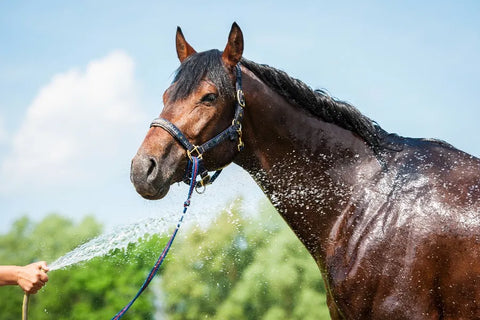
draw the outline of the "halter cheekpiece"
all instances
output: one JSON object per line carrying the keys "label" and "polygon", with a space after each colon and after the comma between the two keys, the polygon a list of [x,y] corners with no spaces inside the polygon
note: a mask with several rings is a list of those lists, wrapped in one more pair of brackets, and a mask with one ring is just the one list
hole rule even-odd
{"label": "halter cheekpiece", "polygon": [[191,185],[191,179],[195,179],[195,177],[190,177],[189,174],[191,170],[193,156],[198,159],[199,174],[202,179],[195,184],[195,189],[199,192],[200,188],[205,188],[206,185],[213,183],[223,169],[218,170],[211,176],[203,164],[203,154],[223,141],[227,139],[233,140],[238,140],[238,151],[242,150],[244,146],[242,139],[242,127],[241,122],[243,118],[245,103],[245,99],[242,88],[242,77],[240,65],[238,63],[235,67],[236,80],[235,85],[236,93],[235,114],[231,125],[223,131],[201,145],[195,145],[190,142],[177,126],[163,118],[157,118],[152,121],[150,127],[159,127],[164,129],[178,141],[187,151],[188,162],[185,177],[183,181],[187,184]]}

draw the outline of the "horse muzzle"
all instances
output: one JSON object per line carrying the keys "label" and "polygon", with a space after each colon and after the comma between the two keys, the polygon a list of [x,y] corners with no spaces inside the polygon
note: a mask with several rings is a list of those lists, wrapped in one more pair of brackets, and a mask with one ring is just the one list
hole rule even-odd
{"label": "horse muzzle", "polygon": [[137,154],[133,159],[131,165],[130,179],[138,193],[144,198],[150,200],[155,200],[163,198],[168,193],[170,186],[170,181],[167,177],[172,175],[166,175],[161,169],[157,160],[153,157],[142,154]]}

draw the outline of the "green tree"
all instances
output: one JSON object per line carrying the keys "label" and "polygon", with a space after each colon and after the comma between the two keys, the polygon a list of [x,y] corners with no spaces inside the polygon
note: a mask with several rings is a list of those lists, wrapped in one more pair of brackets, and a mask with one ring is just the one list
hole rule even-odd
{"label": "green tree", "polygon": [[[297,319],[329,319],[325,301],[325,293],[318,269],[309,254],[269,204],[263,204],[259,214],[254,217],[242,213],[241,201],[236,201],[219,215],[217,219],[206,229],[183,230],[163,268],[161,279],[164,301],[161,302],[170,319],[262,319],[266,320]],[[135,295],[168,239],[155,235],[129,245],[126,250],[114,250],[107,256],[101,257],[61,270],[50,272],[50,281],[39,293],[31,297],[29,315],[35,319],[109,319],[125,305]],[[86,217],[78,224],[58,215],[50,215],[38,223],[34,223],[25,217],[16,221],[8,233],[0,236],[0,263],[21,265],[40,260],[52,261],[101,232],[101,226],[91,217]],[[0,288],[0,307],[2,319],[20,319],[23,292],[18,286]],[[153,319],[155,284],[144,292],[124,319]]]}
{"label": "green tree", "polygon": [[[115,315],[135,295],[155,261],[159,252],[165,243],[165,239],[158,236],[151,236],[134,244],[130,244],[127,250],[115,250],[105,257],[99,257],[63,270],[56,270],[49,273],[50,280],[40,292],[31,297],[29,315],[35,319],[108,319]],[[87,217],[77,224],[58,215],[50,215],[36,224],[25,218],[17,220],[8,233],[0,236],[0,263],[5,264],[14,264],[21,265],[40,260],[52,261],[101,232],[101,226],[91,217]],[[0,319],[20,319],[23,292],[18,286],[0,287]],[[152,319],[152,292],[147,289],[130,310],[125,318],[132,319]]]}
{"label": "green tree", "polygon": [[207,230],[195,229],[190,232],[183,242],[179,244],[164,271],[162,284],[166,295],[166,306],[170,319],[262,319],[266,320],[297,319],[329,319],[328,309],[325,302],[325,292],[318,268],[304,247],[269,204],[263,204],[259,217],[246,219],[241,213],[241,203],[237,202],[229,210],[225,210]]}
{"label": "green tree", "polygon": [[[72,249],[81,242],[98,234],[101,230],[101,226],[91,217],[84,218],[78,225],[74,225],[73,222],[56,214],[51,214],[42,221],[36,224],[31,221],[26,217],[21,218],[14,222],[10,231],[6,234],[0,236],[0,263],[3,265],[24,265],[35,261],[42,260],[50,261],[62,254]],[[9,287],[0,288],[0,308],[3,319],[19,319],[21,315],[21,307],[23,296],[23,291],[18,287]],[[36,300],[33,296],[31,300]]]}
{"label": "green tree", "polygon": [[[130,244],[127,250],[116,250],[107,256],[95,258],[85,263],[62,270],[54,271],[46,288],[41,293],[37,295],[32,307],[32,314],[35,314],[35,319],[76,319],[80,320],[95,319],[110,319],[132,299],[142,284],[155,261],[159,248],[163,246],[165,241],[157,236],[153,236],[145,240],[141,240],[136,244]],[[153,301],[151,292],[147,289],[128,312],[128,319],[152,319]]]}

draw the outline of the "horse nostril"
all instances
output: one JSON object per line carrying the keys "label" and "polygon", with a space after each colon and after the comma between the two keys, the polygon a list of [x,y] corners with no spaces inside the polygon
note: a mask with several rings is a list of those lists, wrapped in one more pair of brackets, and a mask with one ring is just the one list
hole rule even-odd
{"label": "horse nostril", "polygon": [[155,160],[156,159],[150,158],[150,163],[149,167],[147,171],[147,178],[149,178],[155,170],[157,166],[157,164]]}

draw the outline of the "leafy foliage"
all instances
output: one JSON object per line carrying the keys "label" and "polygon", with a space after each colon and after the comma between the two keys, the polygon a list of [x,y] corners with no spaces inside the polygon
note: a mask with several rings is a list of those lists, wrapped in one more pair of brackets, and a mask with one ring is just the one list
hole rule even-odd
{"label": "leafy foliage", "polygon": [[175,251],[173,258],[164,270],[162,283],[166,296],[167,309],[171,319],[262,319],[266,320],[297,319],[329,319],[328,309],[325,303],[325,292],[318,268],[306,250],[269,204],[264,204],[259,218],[247,220],[242,216],[239,202],[228,210],[222,212],[216,222],[207,230],[193,229]]}
{"label": "leafy foliage", "polygon": [[[247,215],[243,213],[241,201],[235,201],[230,207],[219,214],[217,220],[206,229],[196,228],[182,231],[158,277],[135,303],[124,319],[154,319],[156,313],[161,313],[163,317],[172,320],[187,319],[261,319],[265,320],[300,319],[329,319],[323,284],[316,264],[302,245],[270,205],[266,203],[261,206],[259,214]],[[111,319],[136,293],[165,244],[167,239],[154,235],[129,246],[127,250],[115,250],[107,256],[95,258],[87,262],[49,273],[50,281],[38,294],[31,296],[29,315],[36,319]],[[38,223],[34,223],[27,218],[22,218],[15,222],[8,233],[0,236],[0,263],[23,265],[40,260],[52,261],[99,234],[103,228],[93,217],[87,217],[77,224],[66,218],[53,214]],[[0,287],[0,307],[1,319],[20,319],[23,293],[19,286]]]}
{"label": "leafy foliage", "polygon": [[[163,247],[165,240],[153,235],[147,240],[143,240],[135,245],[131,244],[127,251],[117,250],[106,257],[99,257],[82,264],[71,267],[65,270],[57,270],[50,273],[47,285],[38,293],[30,297],[29,314],[36,319],[111,319],[135,294],[155,260],[159,247]],[[57,215],[50,215],[36,225],[25,217],[15,222],[10,232],[0,237],[0,260],[2,264],[14,264],[21,265],[40,260],[52,261],[89,239],[99,234],[102,227],[91,217],[86,217],[78,224]],[[20,319],[23,291],[17,286],[0,287],[0,307],[2,319]],[[148,289],[129,311],[128,319],[152,319],[152,294]]]}

